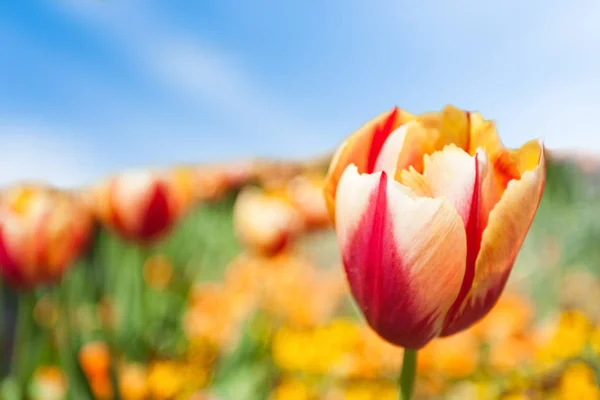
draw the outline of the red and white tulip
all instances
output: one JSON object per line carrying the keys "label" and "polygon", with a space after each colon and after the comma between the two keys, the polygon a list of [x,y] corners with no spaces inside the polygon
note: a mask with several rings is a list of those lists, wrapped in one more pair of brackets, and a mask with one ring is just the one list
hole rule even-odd
{"label": "red and white tulip", "polygon": [[189,187],[195,183],[194,179],[182,168],[171,173],[147,170],[131,171],[109,178],[96,187],[84,193],[87,203],[101,222],[127,239],[142,242],[150,242],[161,238],[180,218],[188,209],[194,198],[193,189]]}
{"label": "red and white tulip", "polygon": [[530,141],[517,150],[506,149],[498,137],[493,123],[482,118],[480,114],[465,112],[448,105],[441,113],[414,115],[396,108],[373,119],[348,138],[341,146],[332,160],[324,191],[331,217],[334,221],[346,273],[353,295],[371,327],[389,342],[408,348],[420,348],[435,337],[451,335],[467,328],[489,312],[502,292],[540,202],[545,182],[544,148],[539,141]]}
{"label": "red and white tulip", "polygon": [[91,238],[93,221],[86,209],[75,197],[68,193],[37,185],[22,185],[7,189],[0,197],[0,273],[6,281],[18,288],[29,289],[39,285],[54,283],[61,278],[67,269],[83,251]]}

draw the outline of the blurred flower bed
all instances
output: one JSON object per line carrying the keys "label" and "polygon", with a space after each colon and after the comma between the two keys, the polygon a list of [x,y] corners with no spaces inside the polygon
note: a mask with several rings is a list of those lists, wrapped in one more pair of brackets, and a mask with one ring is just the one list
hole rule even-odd
{"label": "blurred flower bed", "polygon": [[[20,229],[20,214],[33,221],[47,202],[34,203],[35,196],[45,199],[35,186],[7,188],[1,196],[3,224],[0,257],[17,271],[2,284],[3,376],[0,398],[8,400],[25,398],[42,400],[75,399],[292,399],[397,399],[396,381],[402,361],[402,350],[384,342],[361,321],[349,295],[321,191],[326,161],[303,164],[252,162],[210,167],[185,166],[158,172],[126,173],[68,195],[90,215],[89,241],[80,232],[81,226],[64,223],[77,207],[49,214],[62,229]],[[473,328],[452,337],[435,340],[419,353],[417,399],[599,399],[600,357],[600,221],[597,216],[600,199],[593,188],[598,186],[597,168],[583,168],[566,159],[552,158],[548,166],[548,183],[540,209],[505,293],[490,314]],[[37,248],[28,236],[47,238],[49,250]],[[66,270],[74,253],[73,242],[80,246],[82,255]],[[19,318],[14,317],[19,296]]]}

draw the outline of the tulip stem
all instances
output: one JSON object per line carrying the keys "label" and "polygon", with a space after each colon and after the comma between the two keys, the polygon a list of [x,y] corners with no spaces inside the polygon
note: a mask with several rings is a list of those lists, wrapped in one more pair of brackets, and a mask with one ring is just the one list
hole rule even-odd
{"label": "tulip stem", "polygon": [[402,369],[399,381],[400,391],[400,400],[410,400],[412,399],[415,383],[416,374],[417,354],[417,350],[413,349],[404,349],[404,355]]}
{"label": "tulip stem", "polygon": [[13,340],[12,367],[11,373],[18,381],[21,386],[22,390],[26,390],[26,386],[35,366],[35,356],[30,350],[34,345],[32,342],[35,327],[32,314],[35,304],[35,295],[30,292],[18,293],[18,300],[17,317]]}

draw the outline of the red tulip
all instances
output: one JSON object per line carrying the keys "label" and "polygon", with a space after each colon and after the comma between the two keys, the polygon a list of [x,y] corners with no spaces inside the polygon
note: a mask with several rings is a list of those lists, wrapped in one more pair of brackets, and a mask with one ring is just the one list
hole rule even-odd
{"label": "red tulip", "polygon": [[67,268],[81,253],[91,237],[92,219],[81,203],[69,194],[41,186],[24,185],[11,188],[2,194],[0,201],[0,272],[8,282],[18,287],[27,289],[37,285],[53,283],[61,277]]}
{"label": "red tulip", "polygon": [[353,295],[371,327],[389,342],[408,348],[421,348],[434,337],[450,335],[467,328],[480,319],[493,307],[502,291],[538,207],[545,183],[544,149],[540,141],[530,141],[518,150],[506,150],[498,137],[493,123],[485,120],[477,113],[470,113],[448,106],[442,112],[416,116],[396,108],[373,119],[346,140],[332,160],[324,190],[331,216],[335,224],[346,273]]}
{"label": "red tulip", "polygon": [[158,239],[164,235],[184,213],[192,202],[193,192],[189,186],[193,183],[193,178],[182,169],[171,174],[152,171],[131,171],[108,179],[87,193],[86,197],[89,204],[94,213],[102,223],[116,231],[127,239],[148,242]]}

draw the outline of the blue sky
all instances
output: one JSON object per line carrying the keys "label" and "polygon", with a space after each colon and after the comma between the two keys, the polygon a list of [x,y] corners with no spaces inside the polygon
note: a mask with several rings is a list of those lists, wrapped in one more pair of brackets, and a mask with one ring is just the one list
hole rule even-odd
{"label": "blue sky", "polygon": [[61,186],[79,185],[124,168],[185,162],[208,162],[256,155],[299,158],[326,153],[367,120],[396,104],[413,112],[436,110],[448,103],[483,112],[485,116],[496,120],[506,145],[517,146],[531,137],[541,137],[549,147],[600,151],[599,131],[595,118],[600,108],[600,4],[597,0],[565,1],[453,1],[309,1],[305,0],[265,1],[60,0],[56,1],[8,1],[0,3],[0,185],[23,179],[43,179]]}

